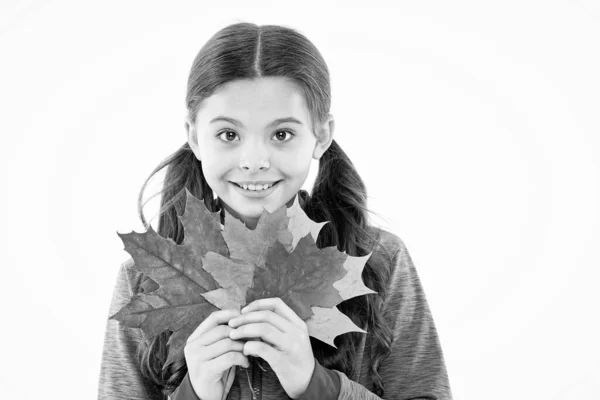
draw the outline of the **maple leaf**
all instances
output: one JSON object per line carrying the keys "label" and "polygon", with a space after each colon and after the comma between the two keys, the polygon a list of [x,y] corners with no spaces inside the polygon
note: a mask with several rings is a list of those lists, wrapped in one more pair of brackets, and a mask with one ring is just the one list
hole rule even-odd
{"label": "maple leaf", "polygon": [[254,265],[248,262],[239,260],[226,258],[219,254],[210,251],[205,257],[203,264],[206,271],[210,272],[223,288],[218,289],[202,294],[204,298],[216,306],[220,309],[226,309],[233,308],[240,309],[241,306],[246,304],[246,292],[252,281],[254,273]]}
{"label": "maple leaf", "polygon": [[270,297],[279,297],[303,320],[313,315],[310,307],[314,305],[331,307],[344,300],[333,286],[333,283],[343,278],[346,272],[342,266],[347,256],[343,253],[339,252],[335,246],[319,249],[310,234],[299,240],[297,245],[293,252],[289,253],[281,243],[277,242],[267,252],[264,265],[259,273],[255,274],[252,286],[248,291],[247,302]]}
{"label": "maple leaf", "polygon": [[[341,334],[352,331],[366,333],[366,331],[355,325],[346,315],[341,312],[335,306],[330,308],[316,307],[311,307],[314,315],[305,321],[307,325],[309,335],[314,337],[336,348],[334,341],[335,337]],[[362,271],[366,262],[372,253],[362,257],[354,257],[348,256],[343,266],[347,271],[346,275],[340,280],[334,282],[333,286],[339,291],[339,295],[345,300],[361,295],[377,293],[364,285],[361,277]]]}
{"label": "maple leaf", "polygon": [[[361,295],[368,294],[376,294],[378,293],[365,286],[362,280],[362,272],[366,263],[372,254],[372,252],[362,257],[348,256],[343,265],[347,272],[342,279],[332,285],[340,292],[340,296],[345,300]],[[293,237],[292,243],[280,240],[291,253],[300,239],[310,233],[315,243],[321,229],[328,221],[317,223],[311,220],[300,206],[298,200],[300,196],[296,196],[295,200],[292,206],[286,210],[289,218],[288,229],[291,233]],[[286,236],[280,235],[280,239]]]}
{"label": "maple leaf", "polygon": [[220,229],[220,217],[218,212],[212,213],[186,189],[186,209],[184,215],[179,217],[183,225],[185,236],[182,245],[177,245],[171,238],[163,238],[154,231],[151,226],[143,233],[118,234],[124,243],[125,249],[132,257],[134,261],[132,268],[151,278],[152,282],[146,282],[144,288],[152,291],[134,295],[128,304],[109,318],[123,322],[127,326],[140,328],[149,339],[167,330],[173,331],[168,343],[169,349],[165,366],[183,356],[183,348],[188,337],[207,316],[218,308],[204,298],[202,294],[219,288],[218,284],[209,272],[202,268],[202,256],[209,252],[221,255],[228,255],[228,250],[223,238],[198,227],[204,226],[218,233]]}
{"label": "maple leaf", "polygon": [[341,297],[345,300],[361,295],[368,294],[377,294],[377,292],[372,290],[365,286],[362,280],[362,272],[367,261],[373,253],[370,253],[362,257],[348,256],[343,265],[344,268],[347,272],[342,279],[334,283],[333,286],[338,290]]}
{"label": "maple leaf", "polygon": [[365,332],[335,307],[340,302],[359,295],[375,293],[362,284],[361,273],[369,256],[353,257],[338,251],[335,246],[319,249],[315,243],[320,230],[326,222],[316,223],[308,218],[299,204],[297,196],[292,206],[286,210],[285,205],[271,213],[264,209],[255,229],[251,230],[227,212],[223,229],[220,224],[219,212],[212,213],[186,189],[186,212],[180,217],[184,230],[184,241],[178,246],[173,240],[160,237],[151,227],[144,233],[118,234],[135,261],[133,268],[150,278],[142,285],[145,293],[135,294],[127,305],[109,318],[118,320],[128,326],[141,329],[148,338],[168,330],[173,332],[168,342],[168,356],[165,366],[181,357],[187,338],[210,313],[219,309],[238,308],[260,298],[279,297],[307,323],[309,334],[333,346],[333,339],[340,334],[352,331]]}
{"label": "maple leaf", "polygon": [[284,206],[270,214],[265,208],[263,211],[254,230],[248,229],[243,222],[235,218],[225,210],[225,215],[224,228],[222,235],[226,242],[230,252],[230,257],[246,261],[260,267],[264,264],[264,260],[265,254],[268,250],[278,239],[288,243],[293,240],[292,235],[287,229],[286,207]]}
{"label": "maple leaf", "polygon": [[280,242],[285,245],[287,250],[290,252],[297,246],[298,241],[310,232],[315,242],[317,241],[318,235],[322,227],[330,221],[328,221],[317,223],[311,220],[306,214],[299,204],[299,196],[295,196],[293,205],[287,209],[287,214],[289,221],[287,227],[290,236],[280,236]]}
{"label": "maple leaf", "polygon": [[311,307],[313,314],[309,319],[305,321],[307,326],[309,335],[318,339],[330,345],[335,348],[334,339],[341,334],[353,331],[358,332],[366,333],[366,331],[358,327],[353,321],[334,306],[330,308],[316,307]]}
{"label": "maple leaf", "polygon": [[[334,306],[340,302],[363,294],[378,293],[364,286],[361,276],[365,264],[371,254],[361,257],[353,257],[340,252],[334,247],[319,250],[315,243],[321,228],[326,222],[316,223],[309,218],[299,204],[299,196],[295,196],[293,205],[287,209],[287,229],[278,232],[283,227],[282,207],[271,214],[264,210],[254,231],[249,229],[242,223],[227,212],[223,234],[230,249],[232,257],[253,261],[259,269],[248,292],[247,301],[242,301],[243,289],[239,288],[240,281],[234,277],[243,267],[238,264],[231,264],[238,272],[222,273],[216,279],[221,285],[232,289],[208,293],[203,296],[220,308],[241,307],[257,299],[271,297],[279,297],[305,321],[310,335],[334,347],[333,341],[336,336],[351,331],[367,333]],[[282,251],[281,246],[275,244],[275,238],[279,241],[293,256]],[[332,305],[329,307],[312,307],[311,304]],[[229,277],[233,277],[235,284],[231,282]],[[204,262],[205,267],[213,264]],[[303,244],[297,247],[302,238]],[[228,234],[230,228],[234,233]]]}

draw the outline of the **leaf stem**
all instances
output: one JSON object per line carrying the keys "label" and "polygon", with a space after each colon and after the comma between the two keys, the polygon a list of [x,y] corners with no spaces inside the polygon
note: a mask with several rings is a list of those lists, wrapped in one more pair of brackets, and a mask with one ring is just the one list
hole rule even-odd
{"label": "leaf stem", "polygon": [[250,390],[252,394],[252,399],[255,400],[256,400],[256,395],[252,386],[249,375],[248,374],[248,369],[246,368],[244,368],[246,372],[247,377]]}

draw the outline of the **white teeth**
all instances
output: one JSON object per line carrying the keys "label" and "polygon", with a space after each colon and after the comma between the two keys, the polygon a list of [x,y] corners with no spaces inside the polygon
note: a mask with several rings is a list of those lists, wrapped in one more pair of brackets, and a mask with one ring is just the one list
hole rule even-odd
{"label": "white teeth", "polygon": [[272,185],[267,184],[261,185],[260,184],[258,185],[251,184],[247,185],[248,184],[243,184],[241,185],[245,190],[258,191],[265,190],[271,187]]}

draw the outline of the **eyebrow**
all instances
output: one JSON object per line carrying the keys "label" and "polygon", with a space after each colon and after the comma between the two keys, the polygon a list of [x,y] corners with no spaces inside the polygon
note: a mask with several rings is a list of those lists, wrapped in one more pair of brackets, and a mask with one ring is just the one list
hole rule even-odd
{"label": "eyebrow", "polygon": [[[268,128],[287,122],[294,123],[302,125],[302,122],[295,118],[291,117],[280,118],[276,119],[267,125],[266,128]],[[240,121],[236,120],[236,119],[224,116],[217,116],[210,121],[211,124],[218,121],[224,121],[229,122],[235,125],[245,128],[244,124]]]}

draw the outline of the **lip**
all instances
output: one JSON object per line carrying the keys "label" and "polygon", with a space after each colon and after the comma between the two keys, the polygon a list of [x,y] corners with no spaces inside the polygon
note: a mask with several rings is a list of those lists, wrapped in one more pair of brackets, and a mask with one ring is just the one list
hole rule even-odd
{"label": "lip", "polygon": [[277,188],[281,181],[282,180],[278,180],[274,185],[269,188],[265,190],[258,191],[254,191],[243,189],[244,188],[237,186],[234,182],[230,182],[233,187],[241,194],[246,197],[251,198],[263,198],[269,195]]}

